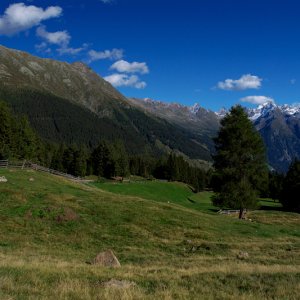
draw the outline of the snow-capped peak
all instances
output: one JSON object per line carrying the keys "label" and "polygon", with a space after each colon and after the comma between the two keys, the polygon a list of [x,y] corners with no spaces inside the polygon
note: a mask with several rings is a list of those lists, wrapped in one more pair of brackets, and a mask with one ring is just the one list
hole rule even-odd
{"label": "snow-capped peak", "polygon": [[285,104],[280,107],[281,111],[288,115],[294,115],[300,113],[300,103],[296,103],[298,104],[289,105]]}
{"label": "snow-capped peak", "polygon": [[228,110],[224,107],[223,107],[217,112],[215,112],[216,115],[220,118],[226,117],[225,116],[228,112]]}
{"label": "snow-capped peak", "polygon": [[[273,101],[269,101],[259,105],[258,107],[251,109],[252,108],[247,109],[247,112],[250,120],[255,121],[259,118],[268,115],[268,114],[276,109],[288,117],[291,116],[300,116],[300,103],[295,104],[291,105],[285,104],[280,106],[275,104]],[[218,117],[223,118],[226,114],[229,111],[224,108],[223,108],[219,111],[214,113],[218,116]]]}
{"label": "snow-capped peak", "polygon": [[253,109],[249,109],[248,112],[249,118],[253,121],[257,120],[258,118],[266,115],[270,112],[279,107],[274,103],[275,102],[269,101],[258,106],[257,108]]}
{"label": "snow-capped peak", "polygon": [[268,101],[264,103],[259,105],[257,108],[258,109],[268,110],[276,108],[278,106],[272,101]]}
{"label": "snow-capped peak", "polygon": [[195,103],[195,104],[189,107],[189,111],[193,114],[196,114],[199,110],[201,108],[199,104],[200,103]]}
{"label": "snow-capped peak", "polygon": [[254,121],[258,118],[264,116],[271,111],[275,109],[277,109],[281,111],[284,115],[289,116],[295,116],[296,114],[300,114],[300,104],[296,104],[292,105],[285,104],[280,106],[277,105],[273,102],[268,102],[261,105],[260,105],[255,109],[249,109],[248,112],[250,119]]}

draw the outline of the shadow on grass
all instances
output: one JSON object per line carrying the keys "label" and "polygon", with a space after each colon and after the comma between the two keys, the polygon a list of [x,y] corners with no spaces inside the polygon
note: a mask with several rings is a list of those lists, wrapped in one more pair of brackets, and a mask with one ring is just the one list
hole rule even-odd
{"label": "shadow on grass", "polygon": [[188,197],[188,199],[187,197],[188,201],[194,204],[197,202],[192,199]]}
{"label": "shadow on grass", "polygon": [[260,204],[258,208],[259,210],[270,211],[280,211],[285,212],[287,211],[278,200],[274,201],[273,199],[263,198],[260,200]]}
{"label": "shadow on grass", "polygon": [[287,210],[282,207],[276,206],[278,207],[274,206],[271,206],[263,205],[259,207],[259,210],[270,211],[278,211],[287,212]]}

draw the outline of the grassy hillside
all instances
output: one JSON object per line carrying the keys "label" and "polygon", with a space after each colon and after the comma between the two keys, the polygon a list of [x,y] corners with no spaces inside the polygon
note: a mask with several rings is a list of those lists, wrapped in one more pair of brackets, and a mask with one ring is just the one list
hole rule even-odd
{"label": "grassy hillside", "polygon": [[[208,199],[208,194],[190,195],[190,191],[183,185],[150,182],[148,186],[140,183],[141,188],[131,186],[141,193],[139,196],[120,195],[102,190],[96,187],[73,183],[54,176],[27,171],[0,170],[0,176],[6,176],[9,182],[0,184],[0,299],[206,299],[296,299],[300,293],[300,215],[273,210],[253,212],[253,222],[239,220],[216,214],[208,208],[208,201],[200,210],[187,205],[195,205],[192,201],[184,202],[186,197],[198,200],[200,207],[201,199]],[[99,252],[106,249],[113,249],[122,264],[122,268],[113,270],[87,264]],[[126,289],[104,288],[100,283],[113,279],[133,281],[136,285]],[[242,260],[237,259],[237,254],[241,251],[248,251],[249,258]],[[157,196],[162,194],[162,200]]]}

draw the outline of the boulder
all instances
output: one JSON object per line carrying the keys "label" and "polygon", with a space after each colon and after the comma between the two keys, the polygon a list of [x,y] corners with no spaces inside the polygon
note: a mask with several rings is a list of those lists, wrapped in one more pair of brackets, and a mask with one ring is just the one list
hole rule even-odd
{"label": "boulder", "polygon": [[4,183],[8,181],[5,176],[1,176],[3,177],[0,177],[0,182],[4,182]]}
{"label": "boulder", "polygon": [[121,265],[117,258],[114,254],[112,250],[108,250],[98,254],[95,258],[93,262],[93,264],[98,265],[105,267],[117,268],[121,267]]}

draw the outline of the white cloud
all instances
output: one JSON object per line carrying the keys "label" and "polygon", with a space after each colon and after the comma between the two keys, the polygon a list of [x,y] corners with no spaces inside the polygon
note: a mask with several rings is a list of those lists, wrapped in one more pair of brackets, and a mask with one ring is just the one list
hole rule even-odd
{"label": "white cloud", "polygon": [[111,3],[115,0],[100,0],[100,2],[107,4],[107,3]]}
{"label": "white cloud", "polygon": [[42,38],[51,44],[54,44],[66,47],[69,43],[71,39],[71,37],[69,33],[65,30],[64,31],[50,32],[46,31],[45,27],[43,26],[39,26],[41,27],[38,27],[36,32],[37,36]]}
{"label": "white cloud", "polygon": [[237,91],[241,90],[254,89],[259,89],[261,86],[263,79],[262,79],[257,76],[252,75],[250,74],[246,74],[248,75],[244,75],[239,79],[235,80],[231,79],[227,79],[223,82],[219,82],[217,86],[219,89],[226,90]]}
{"label": "white cloud", "polygon": [[121,49],[114,49],[110,50],[100,51],[90,50],[88,53],[88,57],[89,55],[88,61],[89,63],[95,61],[105,59],[117,60],[122,58],[123,56],[123,52],[125,52]]}
{"label": "white cloud", "polygon": [[69,46],[71,39],[71,35],[65,29],[64,31],[50,32],[47,31],[45,26],[41,26],[37,28],[36,32],[37,36],[45,40],[45,41],[38,45],[36,45],[36,49],[41,52],[41,51],[50,53],[49,52],[49,47],[47,50],[48,44],[52,44],[60,46],[55,50],[57,51],[59,55],[76,55],[85,50],[88,48],[88,44],[84,44],[80,47],[79,48],[75,48],[69,47]]}
{"label": "white cloud", "polygon": [[145,74],[149,73],[149,69],[146,63],[144,62],[140,63],[138,62],[134,62],[130,63],[124,60],[120,60],[116,62],[110,67],[111,70],[115,70],[119,72],[126,73],[136,73]]}
{"label": "white cloud", "polygon": [[245,97],[239,100],[243,101],[241,102],[245,102],[253,104],[263,104],[267,102],[271,102],[273,103],[275,102],[273,98],[264,96],[247,96],[249,97]]}
{"label": "white cloud", "polygon": [[45,9],[31,5],[28,6],[23,3],[15,3],[17,4],[12,4],[7,8],[2,16],[0,16],[0,35],[6,35],[10,36],[29,29],[35,26],[37,26],[43,21],[51,18],[55,18],[61,16],[63,11],[61,7],[57,6],[51,6]]}
{"label": "white cloud", "polygon": [[60,55],[67,55],[65,54],[72,55],[76,55],[83,51],[87,49],[88,45],[88,44],[84,43],[81,47],[77,48],[67,47],[68,46],[59,48],[56,50]]}
{"label": "white cloud", "polygon": [[37,44],[35,46],[35,48],[37,52],[41,52],[49,54],[52,52],[51,48],[49,48],[47,43],[43,42],[39,44]]}
{"label": "white cloud", "polygon": [[133,87],[138,89],[142,89],[146,87],[146,82],[142,81],[141,81],[139,77],[135,75],[119,74],[114,74],[104,77],[104,79],[112,84],[113,86],[118,87],[123,87],[121,86],[129,87]]}

